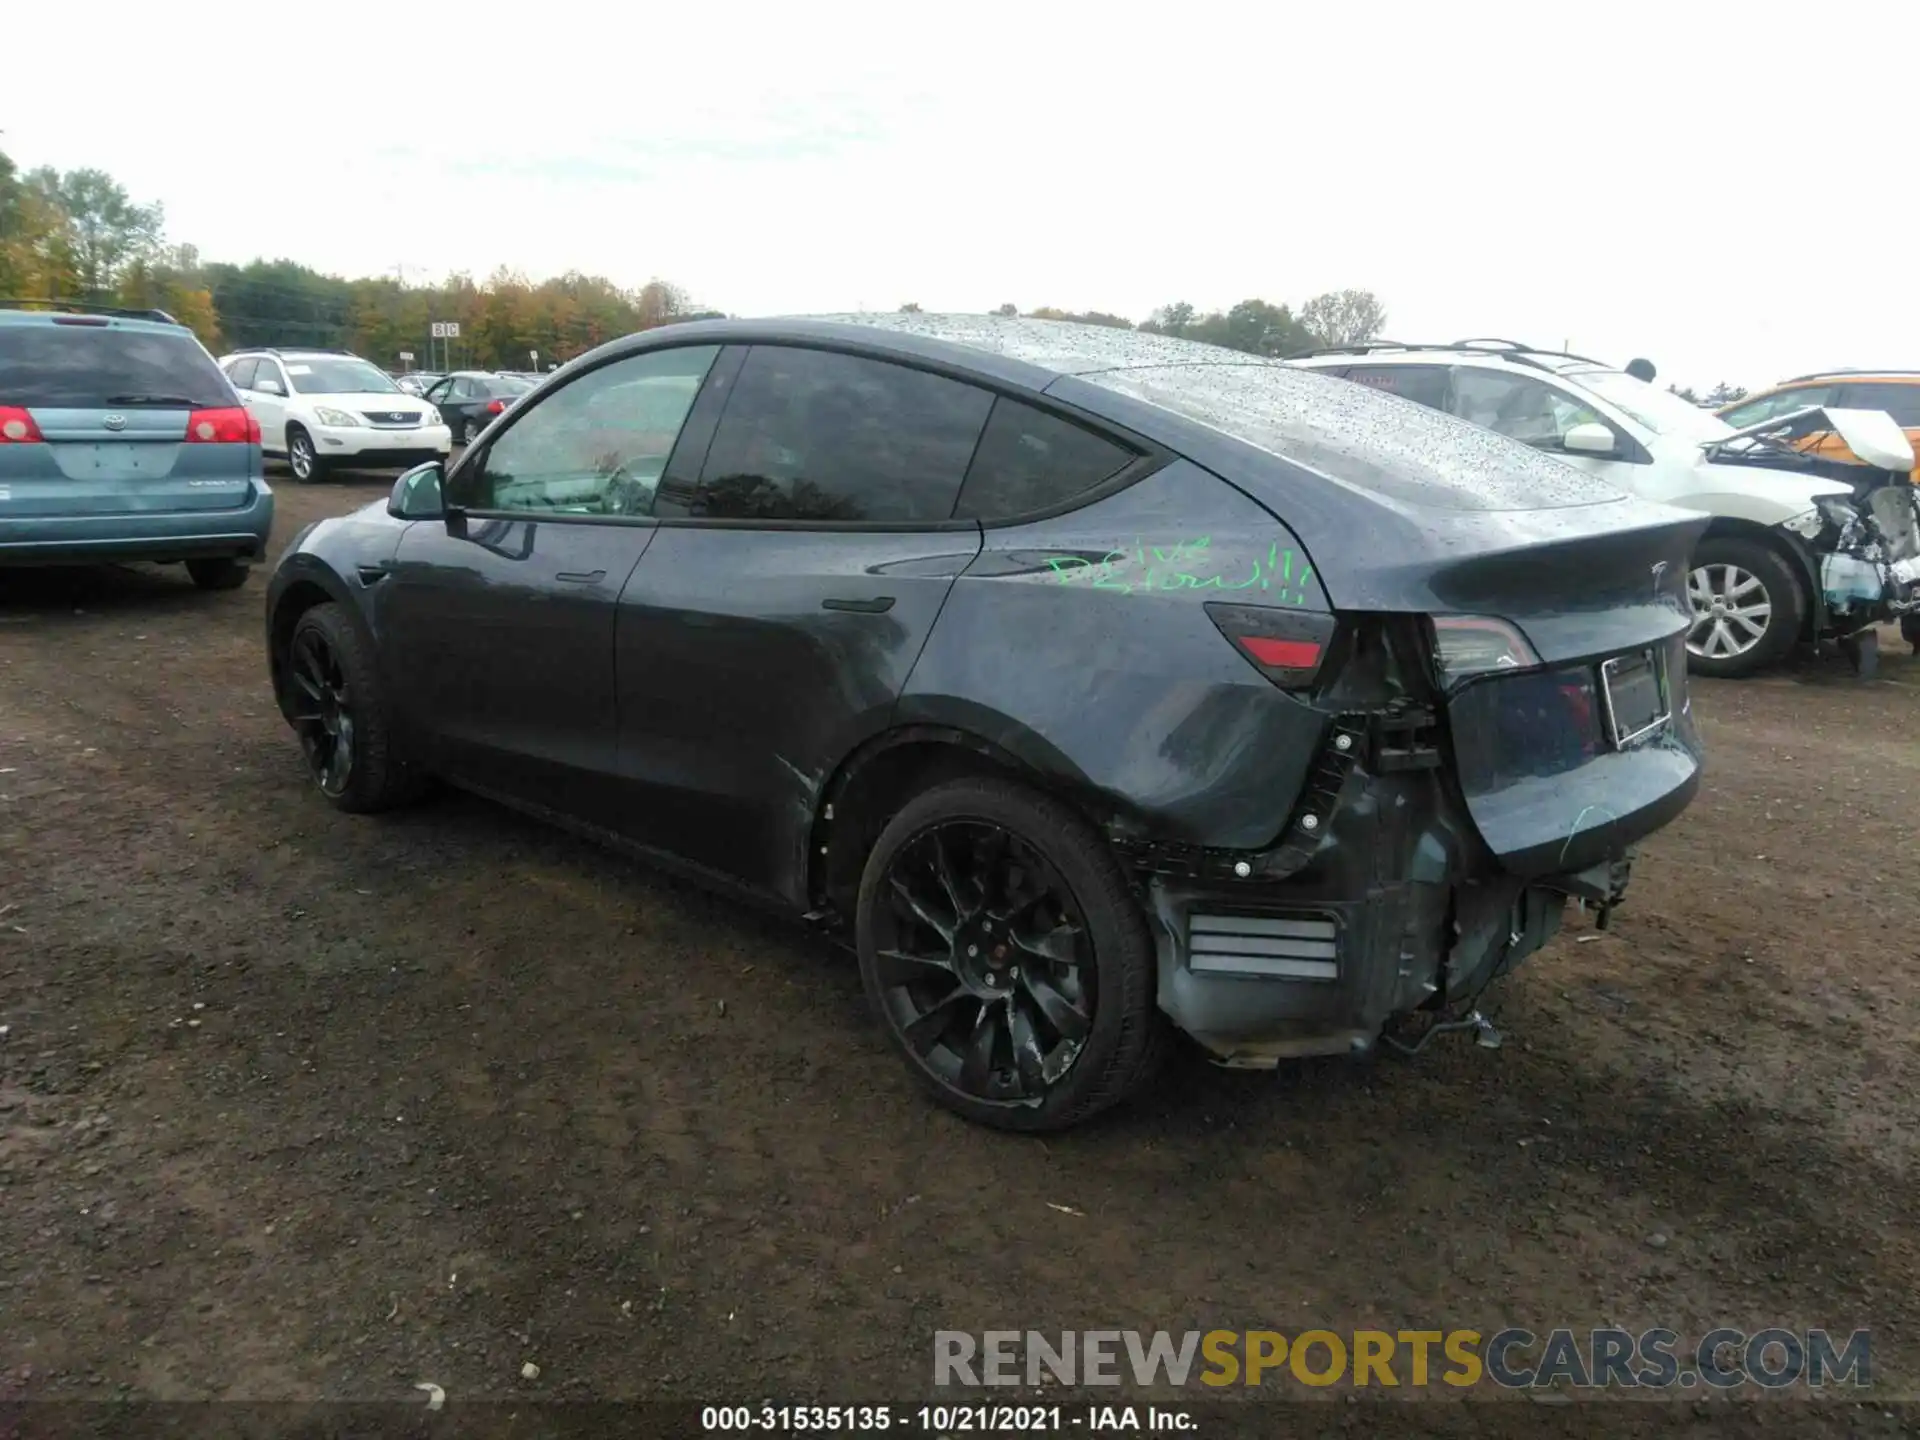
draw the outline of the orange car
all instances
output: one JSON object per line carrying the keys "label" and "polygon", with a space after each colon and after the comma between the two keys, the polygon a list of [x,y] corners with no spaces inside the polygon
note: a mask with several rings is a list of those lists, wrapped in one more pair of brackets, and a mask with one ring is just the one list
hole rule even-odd
{"label": "orange car", "polygon": [[[1920,457],[1920,370],[1835,370],[1803,375],[1748,396],[1716,413],[1736,429],[1811,406],[1885,411],[1903,429]],[[1830,432],[1809,436],[1801,447],[1842,461],[1854,458],[1840,438]],[[1911,474],[1915,484],[1920,484],[1920,463]]]}

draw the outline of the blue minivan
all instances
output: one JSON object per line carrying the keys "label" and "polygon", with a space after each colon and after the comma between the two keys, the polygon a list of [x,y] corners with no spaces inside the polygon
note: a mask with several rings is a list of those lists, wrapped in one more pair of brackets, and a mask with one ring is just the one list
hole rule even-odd
{"label": "blue minivan", "polygon": [[274,496],[264,480],[260,428],[212,357],[190,330],[162,311],[117,309],[56,302],[0,300],[0,565],[141,561],[184,562],[196,586],[220,591],[244,584],[250,563],[263,557],[273,520]]}

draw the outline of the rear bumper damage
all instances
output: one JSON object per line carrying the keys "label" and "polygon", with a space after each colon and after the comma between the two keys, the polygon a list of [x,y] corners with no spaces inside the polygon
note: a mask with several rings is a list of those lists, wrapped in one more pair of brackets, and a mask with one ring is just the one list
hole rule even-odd
{"label": "rear bumper damage", "polygon": [[[1558,934],[1568,903],[1594,906],[1604,917],[1625,896],[1634,843],[1669,822],[1690,800],[1698,784],[1699,757],[1690,714],[1684,704],[1655,743],[1585,757],[1584,764],[1519,753],[1524,771],[1481,772],[1428,710],[1393,716],[1342,715],[1331,722],[1314,776],[1278,845],[1256,854],[1139,843],[1123,847],[1143,894],[1157,944],[1160,1004],[1172,1020],[1223,1065],[1266,1069],[1289,1057],[1367,1053],[1394,1022],[1421,1012],[1456,1013]],[[1454,729],[1473,717],[1454,700]],[[1567,800],[1570,786],[1605,798]]]}

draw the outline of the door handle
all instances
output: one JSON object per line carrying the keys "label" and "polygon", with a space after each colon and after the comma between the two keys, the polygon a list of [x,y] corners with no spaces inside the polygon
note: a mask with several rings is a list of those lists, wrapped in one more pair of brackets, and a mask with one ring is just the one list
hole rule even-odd
{"label": "door handle", "polygon": [[386,578],[391,571],[391,564],[384,562],[372,564],[362,564],[357,566],[358,577],[363,585],[369,587]]}
{"label": "door handle", "polygon": [[589,572],[559,572],[554,577],[557,582],[569,584],[597,584],[605,578],[606,573],[603,569]]}
{"label": "door handle", "polygon": [[833,597],[822,600],[822,607],[829,610],[875,614],[884,613],[890,610],[895,602],[893,596],[881,596],[872,598],[851,598]]}

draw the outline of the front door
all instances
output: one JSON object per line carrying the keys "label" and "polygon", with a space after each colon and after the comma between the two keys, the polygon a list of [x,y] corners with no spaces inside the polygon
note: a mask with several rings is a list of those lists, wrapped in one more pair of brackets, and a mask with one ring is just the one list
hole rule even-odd
{"label": "front door", "polygon": [[806,904],[805,848],[822,789],[841,760],[861,741],[883,729],[956,578],[981,549],[977,524],[953,519],[956,497],[993,400],[986,391],[928,372],[820,350],[760,345],[749,352],[733,380],[696,485],[666,484],[659,497],[660,533],[621,597],[617,634],[621,775],[640,801],[630,813],[637,837],[800,905]]}
{"label": "front door", "polygon": [[704,373],[717,350],[710,346],[651,352],[588,372],[513,418],[512,423],[453,467],[446,484],[450,519],[412,525],[399,545],[380,603],[394,685],[406,718],[431,749],[433,765],[477,785],[603,825],[619,806],[606,781],[615,769],[617,725],[614,660],[616,601],[656,533],[650,514],[653,488],[678,432],[679,417],[663,429],[655,406],[646,429],[616,434],[605,422],[605,400],[642,372]]}

